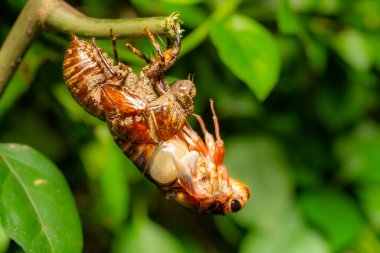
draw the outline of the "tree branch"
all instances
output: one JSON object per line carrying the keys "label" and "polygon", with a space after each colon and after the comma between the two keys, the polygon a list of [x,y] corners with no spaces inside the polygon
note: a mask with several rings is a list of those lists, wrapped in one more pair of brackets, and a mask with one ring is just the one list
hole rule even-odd
{"label": "tree branch", "polygon": [[[106,38],[110,37],[110,29],[112,28],[114,34],[119,37],[132,38],[140,38],[145,37],[144,29],[148,28],[155,34],[165,37],[174,35],[173,26],[179,26],[179,21],[178,14],[173,14],[168,17],[136,18],[137,19],[100,19],[88,17],[79,12],[68,4],[61,0],[29,0],[20,14],[0,50],[0,97],[29,47],[37,34],[42,28],[52,32],[58,31],[87,37]],[[180,31],[180,27],[176,28]]]}

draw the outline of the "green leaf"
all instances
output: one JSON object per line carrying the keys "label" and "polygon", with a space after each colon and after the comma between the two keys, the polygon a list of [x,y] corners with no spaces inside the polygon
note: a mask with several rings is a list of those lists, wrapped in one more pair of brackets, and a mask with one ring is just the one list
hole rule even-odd
{"label": "green leaf", "polygon": [[297,34],[300,29],[300,26],[296,17],[290,7],[289,0],[280,0],[277,9],[277,20],[279,29],[282,33],[287,34]]}
{"label": "green leaf", "polygon": [[0,253],[8,252],[7,251],[9,246],[10,240],[9,238],[1,226],[0,227]]}
{"label": "green leaf", "polygon": [[339,250],[343,247],[354,241],[363,227],[364,223],[362,216],[354,202],[347,196],[340,192],[333,190],[319,190],[321,191],[310,192],[302,194],[300,200],[300,204],[305,217],[313,224],[318,227],[321,231],[325,233],[330,242],[330,244],[334,250]]}
{"label": "green leaf", "polygon": [[341,166],[340,177],[347,181],[356,180],[361,182],[364,184],[369,184],[367,182],[380,183],[380,127],[378,124],[371,122],[363,122],[350,133],[339,138],[334,144],[334,149],[336,156],[340,162]]}
{"label": "green leaf", "polygon": [[260,234],[250,233],[244,238],[239,252],[242,253],[299,253],[326,253],[330,252],[327,242],[317,233],[304,225],[298,216],[298,214],[293,214],[289,213],[287,218],[283,220],[283,222],[279,224],[276,230],[269,234]]}
{"label": "green leaf", "polygon": [[355,244],[355,250],[352,251],[354,252],[367,253],[376,253],[380,252],[380,242],[376,233],[369,228],[366,228],[361,231],[359,238]]}
{"label": "green leaf", "polygon": [[160,2],[165,3],[173,4],[184,5],[191,5],[200,3],[206,1],[204,0],[160,0]]}
{"label": "green leaf", "polygon": [[377,184],[372,184],[367,182],[356,189],[356,191],[358,194],[360,202],[369,221],[373,228],[380,232],[380,197],[379,199],[380,193],[380,186]]}
{"label": "green leaf", "polygon": [[318,0],[291,0],[289,1],[292,8],[294,10],[297,12],[307,12],[314,11],[316,7]]}
{"label": "green leaf", "polygon": [[276,230],[278,226],[283,220],[286,213],[294,203],[293,196],[292,180],[289,174],[289,166],[284,158],[284,154],[280,145],[274,139],[264,136],[240,136],[226,140],[226,157],[225,162],[231,176],[246,183],[251,188],[251,196],[243,210],[231,216],[242,226],[255,228],[263,232],[270,232]]}
{"label": "green leaf", "polygon": [[[207,10],[199,5],[196,5],[196,3],[204,2],[204,0],[183,0],[179,1],[173,0],[162,0],[158,1],[144,0],[133,0],[131,1],[136,9],[145,16],[157,16],[157,14],[162,14],[169,15],[174,12],[180,12],[180,18],[186,25],[186,27],[193,28],[197,27],[205,20],[206,20],[209,14]],[[183,50],[180,51],[183,52]]]}
{"label": "green leaf", "polygon": [[274,39],[267,29],[254,20],[244,16],[239,15],[235,15],[225,20],[212,22],[211,31],[211,38],[218,51],[220,57],[222,61],[236,76],[247,84],[259,100],[263,101],[268,95],[278,80],[280,68],[280,58],[278,48]]}
{"label": "green leaf", "polygon": [[350,28],[346,28],[346,29],[340,32],[335,36],[333,37],[332,44],[336,51],[342,58],[344,60],[356,70],[361,71],[368,71],[371,66],[372,62],[372,58],[369,50],[367,46],[367,42],[364,33],[354,29]]}
{"label": "green leaf", "polygon": [[81,252],[82,248],[82,237],[80,221],[78,215],[70,190],[59,170],[46,158],[36,151],[25,145],[13,144],[0,144],[0,215],[2,226],[9,237],[14,240],[27,252],[52,252],[56,253],[61,252]]}

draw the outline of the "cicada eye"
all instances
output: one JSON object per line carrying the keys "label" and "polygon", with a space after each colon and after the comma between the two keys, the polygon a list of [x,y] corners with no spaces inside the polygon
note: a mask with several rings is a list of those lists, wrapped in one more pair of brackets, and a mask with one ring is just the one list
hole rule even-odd
{"label": "cicada eye", "polygon": [[242,207],[242,206],[239,200],[235,199],[232,199],[231,203],[230,204],[230,208],[232,212],[236,212],[240,210]]}

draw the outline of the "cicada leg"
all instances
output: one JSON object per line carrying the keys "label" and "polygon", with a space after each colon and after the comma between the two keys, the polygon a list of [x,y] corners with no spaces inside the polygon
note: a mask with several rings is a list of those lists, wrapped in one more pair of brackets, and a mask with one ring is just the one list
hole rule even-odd
{"label": "cicada leg", "polygon": [[208,132],[205,126],[203,119],[198,115],[194,115],[200,125],[202,131],[205,137],[205,141],[207,148],[208,152],[212,154],[212,157],[214,162],[216,166],[223,164],[224,155],[225,151],[224,143],[220,136],[218,119],[215,112],[213,100],[210,100],[210,105],[213,117],[216,140],[217,141],[215,141],[213,136]]}
{"label": "cicada leg", "polygon": [[[156,60],[152,65],[153,66],[146,66],[146,68],[144,72],[147,76],[159,76],[159,72],[162,73],[169,69],[175,62],[178,55],[180,51],[181,41],[180,37],[179,32],[176,27],[177,26],[173,26],[174,34],[175,38],[174,39],[174,48],[171,42],[169,43],[168,44],[167,51],[163,52],[159,44],[154,37],[150,30],[146,28],[145,31],[147,35],[157,52],[158,52],[159,56]],[[159,71],[155,70],[158,68]]]}
{"label": "cicada leg", "polygon": [[171,50],[173,48],[173,44],[171,39],[169,38],[167,38],[167,50]]}
{"label": "cicada leg", "polygon": [[197,133],[193,130],[191,128],[188,124],[185,124],[182,129],[183,131],[184,132],[179,132],[178,135],[180,137],[188,144],[190,150],[195,150],[204,156],[207,156],[208,154],[208,150],[203,141]]}
{"label": "cicada leg", "polygon": [[134,54],[146,61],[147,65],[142,69],[142,75],[149,79],[150,82],[155,90],[156,93],[160,96],[166,93],[170,90],[170,87],[163,76],[163,73],[171,67],[175,62],[180,50],[180,35],[175,25],[173,28],[175,34],[174,45],[173,49],[173,43],[168,38],[168,43],[167,50],[163,51],[160,45],[148,28],[144,30],[158,54],[158,56],[151,59],[149,58],[139,50],[130,44],[128,43],[125,44],[132,52]]}
{"label": "cicada leg", "polygon": [[130,49],[132,53],[146,61],[148,64],[151,63],[151,60],[139,50],[134,47],[129,43],[127,43],[124,45]]}
{"label": "cicada leg", "polygon": [[223,164],[223,162],[225,151],[224,143],[220,136],[218,119],[215,112],[213,100],[210,100],[210,105],[213,117],[215,132],[216,140],[214,146],[214,150],[213,154],[214,158],[214,163],[215,161],[216,166]]}
{"label": "cicada leg", "polygon": [[154,37],[148,28],[145,28],[144,30],[154,47],[158,53],[162,62],[166,61],[165,60],[164,54],[159,44]]}
{"label": "cicada leg", "polygon": [[110,37],[112,42],[112,46],[114,57],[117,63],[119,64],[120,62],[118,55],[117,49],[116,46],[116,42],[117,38],[113,33],[112,27],[110,30]]}
{"label": "cicada leg", "polygon": [[117,74],[111,67],[107,61],[106,60],[103,54],[98,47],[95,42],[95,38],[92,38],[92,43],[97,52],[97,53],[99,56],[102,62],[110,73],[114,76],[118,75]]}
{"label": "cicada leg", "polygon": [[200,116],[196,115],[195,116],[200,125],[202,131],[205,137],[205,140],[208,152],[211,156],[217,172],[219,176],[218,177],[220,180],[229,181],[229,175],[227,170],[223,162],[225,151],[224,143],[220,136],[218,119],[215,112],[213,100],[210,100],[210,105],[213,117],[214,124],[214,128],[216,140],[214,140],[214,137],[208,132],[202,119]]}
{"label": "cicada leg", "polygon": [[154,86],[161,86],[161,89],[165,91],[165,92],[169,91],[169,87],[168,83],[164,81],[162,74],[170,68],[175,62],[180,51],[180,35],[175,25],[173,28],[175,33],[174,44],[174,49],[171,41],[168,45],[167,49],[164,53],[159,44],[149,29],[145,29],[147,36],[150,40],[158,54],[158,57],[155,57],[150,64],[149,64],[142,69],[142,74],[149,78]]}
{"label": "cicada leg", "polygon": [[211,151],[212,154],[214,151],[215,141],[213,136],[207,130],[205,126],[205,124],[203,120],[199,115],[195,114],[192,115],[195,117],[199,124],[201,128],[202,132],[204,135],[206,147],[207,147],[208,151]]}
{"label": "cicada leg", "polygon": [[218,120],[214,109],[213,102],[214,101],[210,100],[210,104],[213,115],[214,124],[216,137],[216,142],[212,135],[206,130],[205,124],[203,120],[199,115],[193,114],[199,124],[204,135],[204,142],[201,138],[188,124],[183,127],[183,133],[178,133],[189,145],[190,149],[199,151],[201,153],[205,156],[211,154],[211,157],[217,166],[223,162],[224,154],[224,144],[220,137]]}
{"label": "cicada leg", "polygon": [[196,132],[192,130],[187,126],[183,128],[184,132],[190,137],[186,141],[189,143],[194,143],[194,149],[198,150],[206,155],[211,154],[213,160],[216,166],[217,167],[223,164],[224,155],[225,151],[224,143],[220,136],[218,119],[215,112],[213,100],[210,100],[210,105],[213,117],[215,133],[216,141],[214,138],[207,130],[204,123],[203,119],[198,115],[194,115],[200,125],[202,131],[205,137],[206,146]]}

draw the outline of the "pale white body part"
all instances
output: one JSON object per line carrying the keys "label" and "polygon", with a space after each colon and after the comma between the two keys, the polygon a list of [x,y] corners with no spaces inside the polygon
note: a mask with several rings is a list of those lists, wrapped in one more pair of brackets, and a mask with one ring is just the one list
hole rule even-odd
{"label": "pale white body part", "polygon": [[147,167],[149,168],[147,172],[153,180],[159,184],[166,185],[178,179],[178,170],[173,161],[173,157],[187,157],[188,153],[190,152],[186,143],[180,140],[173,138],[171,140],[159,143],[155,153],[150,160]]}

